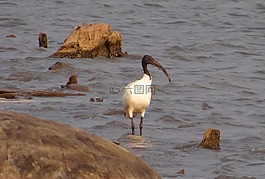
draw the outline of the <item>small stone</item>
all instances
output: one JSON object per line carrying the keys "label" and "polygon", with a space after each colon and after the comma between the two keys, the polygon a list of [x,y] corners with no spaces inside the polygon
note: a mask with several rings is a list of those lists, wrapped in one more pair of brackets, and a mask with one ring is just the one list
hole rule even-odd
{"label": "small stone", "polygon": [[103,98],[95,97],[97,98],[90,98],[90,102],[103,102]]}
{"label": "small stone", "polygon": [[103,102],[103,98],[100,98],[96,97],[95,100],[96,98],[96,102]]}

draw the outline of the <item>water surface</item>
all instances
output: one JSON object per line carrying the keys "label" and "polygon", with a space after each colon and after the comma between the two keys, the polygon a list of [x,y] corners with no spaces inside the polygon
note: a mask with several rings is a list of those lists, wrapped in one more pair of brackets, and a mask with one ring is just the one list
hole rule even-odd
{"label": "water surface", "polygon": [[[265,174],[265,117],[264,113],[265,103],[265,63],[264,59],[265,33],[265,4],[262,0],[242,1],[219,0],[207,1],[181,0],[177,1],[169,0],[164,1],[152,0],[123,1],[119,0],[105,1],[88,1],[83,0],[69,1],[35,1],[31,0],[21,1],[1,0],[0,5],[0,27],[1,31],[0,50],[0,89],[46,90],[56,89],[67,82],[70,75],[74,73],[78,74],[78,82],[91,88],[92,92],[83,97],[16,99],[18,100],[0,100],[1,109],[16,111],[82,128],[110,140],[117,140],[124,147],[141,157],[151,165],[161,174],[162,178],[177,178],[179,170],[186,169],[183,178],[212,178],[224,176],[263,178]],[[168,83],[163,73],[154,67],[150,67],[150,71],[153,76],[153,83],[156,87],[151,104],[146,113],[143,130],[144,134],[143,138],[127,136],[130,132],[130,120],[124,119],[121,109],[121,100],[122,92],[111,93],[110,89],[114,86],[118,90],[128,83],[141,77],[142,73],[140,58],[107,60],[103,58],[89,59],[58,59],[70,66],[68,69],[52,72],[47,69],[57,61],[48,57],[58,49],[66,37],[70,34],[74,27],[83,23],[92,23],[104,22],[109,24],[115,29],[121,32],[123,37],[123,51],[141,56],[147,54],[151,55],[164,65],[173,79],[173,83]],[[221,151],[213,151],[197,148],[205,130],[209,127],[219,129],[221,133]],[[48,49],[38,48],[38,32],[46,32],[49,40]],[[103,103],[90,102],[89,99],[96,97],[105,98]],[[205,102],[212,107],[204,111],[201,105]],[[5,38],[10,34],[14,34],[17,38]],[[137,117],[134,123],[140,123]]]}

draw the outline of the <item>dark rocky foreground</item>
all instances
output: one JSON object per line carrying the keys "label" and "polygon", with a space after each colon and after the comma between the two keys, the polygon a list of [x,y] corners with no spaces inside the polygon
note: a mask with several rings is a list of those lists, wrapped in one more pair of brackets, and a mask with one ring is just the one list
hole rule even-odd
{"label": "dark rocky foreground", "polygon": [[65,179],[72,178],[89,178],[97,179],[99,178],[128,179],[132,178],[151,179],[162,178],[154,170],[141,159],[133,155],[121,147],[111,142],[105,140],[97,136],[76,128],[46,120],[36,118],[28,115],[6,111],[0,111],[0,178],[6,178],[10,179],[19,178],[61,178]]}

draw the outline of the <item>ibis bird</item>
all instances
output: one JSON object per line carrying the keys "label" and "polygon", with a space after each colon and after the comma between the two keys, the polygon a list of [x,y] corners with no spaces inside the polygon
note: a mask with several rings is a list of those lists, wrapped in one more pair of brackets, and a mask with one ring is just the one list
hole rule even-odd
{"label": "ibis bird", "polygon": [[141,116],[139,127],[140,131],[140,136],[142,135],[143,123],[145,112],[150,103],[151,99],[151,96],[154,90],[154,86],[152,86],[152,77],[150,73],[147,68],[148,64],[156,66],[158,68],[164,72],[170,83],[171,79],[168,74],[164,67],[151,56],[147,55],[145,55],[142,59],[142,66],[144,74],[140,80],[137,80],[126,85],[123,92],[123,97],[122,104],[124,112],[125,117],[130,119],[131,121],[131,125],[132,135],[134,135],[134,131],[135,127],[133,119],[138,114],[142,115]]}

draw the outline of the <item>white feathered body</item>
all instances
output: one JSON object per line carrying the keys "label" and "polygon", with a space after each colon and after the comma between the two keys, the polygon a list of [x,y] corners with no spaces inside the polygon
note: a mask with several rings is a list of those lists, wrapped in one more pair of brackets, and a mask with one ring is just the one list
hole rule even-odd
{"label": "white feathered body", "polygon": [[140,114],[142,118],[143,116],[144,118],[145,111],[148,106],[149,106],[151,99],[152,92],[152,88],[151,83],[152,85],[152,80],[149,75],[144,74],[142,78],[142,79],[133,82],[126,85],[124,90],[123,92],[123,96],[122,107],[123,105],[124,115],[128,118],[133,118],[136,114]]}

